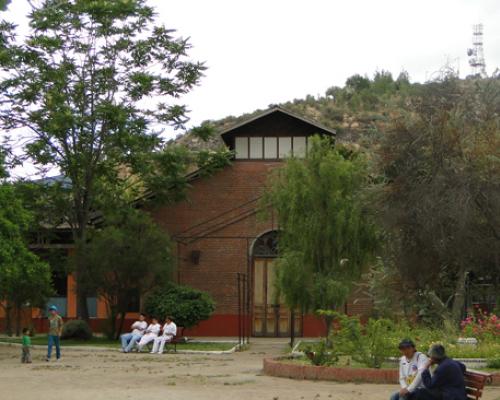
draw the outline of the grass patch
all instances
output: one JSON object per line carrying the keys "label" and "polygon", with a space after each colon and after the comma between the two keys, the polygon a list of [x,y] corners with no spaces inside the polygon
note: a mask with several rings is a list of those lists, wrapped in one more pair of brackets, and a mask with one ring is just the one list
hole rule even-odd
{"label": "grass patch", "polygon": [[[177,350],[215,351],[226,351],[232,349],[235,345],[234,343],[224,342],[207,342],[205,343],[193,342],[177,344]],[[101,347],[106,347],[120,349],[120,342],[115,340],[110,340],[104,337],[99,337],[97,336],[87,341],[75,340],[71,339],[65,340],[61,340],[61,346],[78,346]],[[47,345],[47,335],[38,335],[32,338],[32,345]],[[21,344],[21,338],[1,337],[0,342]]]}

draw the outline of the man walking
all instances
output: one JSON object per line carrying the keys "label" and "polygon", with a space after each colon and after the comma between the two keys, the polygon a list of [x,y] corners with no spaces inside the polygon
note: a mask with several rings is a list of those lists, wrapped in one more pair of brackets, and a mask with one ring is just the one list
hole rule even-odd
{"label": "man walking", "polygon": [[49,307],[49,321],[48,344],[48,349],[46,361],[49,362],[51,358],[52,348],[55,344],[56,348],[56,360],[59,361],[61,357],[60,344],[60,337],[62,332],[63,324],[63,320],[60,315],[59,316],[57,306],[53,305]]}

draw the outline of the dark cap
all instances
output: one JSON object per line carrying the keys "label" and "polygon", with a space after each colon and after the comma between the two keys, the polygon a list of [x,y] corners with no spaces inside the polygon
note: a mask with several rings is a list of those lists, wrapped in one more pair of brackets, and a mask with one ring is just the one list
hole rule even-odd
{"label": "dark cap", "polygon": [[415,345],[413,341],[407,338],[404,339],[400,341],[398,348],[400,349],[412,347],[415,348]]}

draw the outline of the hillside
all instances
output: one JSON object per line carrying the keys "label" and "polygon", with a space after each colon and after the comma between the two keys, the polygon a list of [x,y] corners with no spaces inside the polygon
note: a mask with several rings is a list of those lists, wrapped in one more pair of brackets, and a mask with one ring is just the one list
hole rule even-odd
{"label": "hillside", "polygon": [[[337,131],[337,141],[345,143],[355,143],[363,147],[371,147],[377,140],[379,136],[386,126],[391,114],[398,114],[406,97],[422,85],[410,83],[407,75],[402,73],[395,81],[390,73],[382,71],[376,74],[372,79],[356,75],[348,79],[344,87],[332,87],[327,89],[324,96],[316,97],[309,95],[302,99],[297,99],[277,105],[293,112],[316,121]],[[218,134],[205,143],[198,138],[188,133],[177,138],[177,142],[185,144],[192,148],[216,148],[223,144]],[[217,132],[221,132],[240,122],[250,118],[264,110],[259,109],[252,112],[237,116],[229,116],[220,120],[206,121],[214,126]]]}
{"label": "hillside", "polygon": [[[413,96],[417,95],[437,82],[430,82],[425,84],[411,83],[407,74],[403,72],[395,79],[387,71],[379,71],[371,78],[355,75],[347,79],[344,87],[330,87],[325,91],[325,95],[318,97],[309,95],[302,99],[296,99],[278,105],[288,110],[314,120],[337,131],[337,142],[347,143],[367,149],[372,149],[379,141],[390,121],[402,114],[410,103]],[[177,138],[177,142],[186,144],[192,148],[216,148],[223,145],[218,133],[206,143],[188,133]],[[216,130],[220,132],[259,113],[264,110],[256,110],[251,113],[244,114],[237,117],[229,116],[223,119],[205,122],[213,124]],[[473,85],[477,80],[468,78],[460,81],[463,86]],[[493,78],[492,82],[500,87],[500,80]]]}

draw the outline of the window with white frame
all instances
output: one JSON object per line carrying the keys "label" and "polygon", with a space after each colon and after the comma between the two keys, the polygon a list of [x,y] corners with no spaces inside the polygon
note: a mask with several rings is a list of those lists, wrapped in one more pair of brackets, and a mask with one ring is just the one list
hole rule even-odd
{"label": "window with white frame", "polygon": [[252,159],[262,159],[263,157],[263,138],[261,137],[250,137],[250,153],[249,158]]}
{"label": "window with white frame", "polygon": [[235,155],[236,159],[266,159],[270,160],[275,159],[281,159],[292,156],[300,158],[304,158],[307,154],[307,139],[305,136],[289,137],[279,137],[269,136],[267,137],[254,136],[250,137],[235,137]]}
{"label": "window with white frame", "polygon": [[264,158],[267,159],[277,159],[278,157],[277,137],[265,137],[264,140]]}
{"label": "window with white frame", "polygon": [[290,137],[279,137],[278,140],[278,146],[279,158],[284,158],[288,157],[292,155],[292,138]]}
{"label": "window with white frame", "polygon": [[248,137],[236,137],[235,140],[235,155],[236,159],[247,159],[249,158],[248,151]]}

